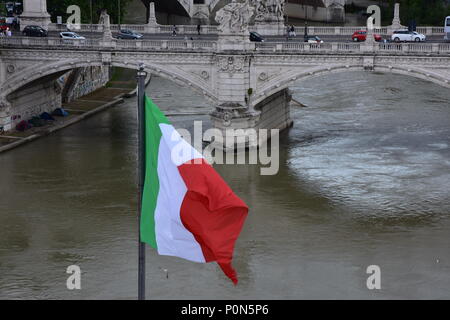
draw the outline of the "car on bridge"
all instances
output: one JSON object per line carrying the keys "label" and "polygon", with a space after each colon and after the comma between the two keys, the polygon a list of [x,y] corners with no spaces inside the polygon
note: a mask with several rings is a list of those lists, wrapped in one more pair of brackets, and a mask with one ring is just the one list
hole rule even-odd
{"label": "car on bridge", "polygon": [[265,39],[258,33],[253,31],[251,32],[250,33],[250,41],[255,42],[265,42]]}
{"label": "car on bridge", "polygon": [[24,36],[35,37],[47,37],[48,35],[48,31],[39,26],[33,25],[29,25],[27,26],[26,26],[22,32],[22,33]]}
{"label": "car on bridge", "polygon": [[312,43],[322,43],[325,41],[321,40],[318,36],[305,36],[305,41],[303,42]]}
{"label": "car on bridge", "polygon": [[123,30],[120,30],[117,36],[117,39],[131,39],[135,40],[142,39],[143,37],[143,35],[133,30],[125,29],[121,29]]}
{"label": "car on bridge", "polygon": [[403,29],[405,30],[398,30],[394,31],[392,36],[391,37],[392,41],[397,42],[422,42],[426,41],[426,36],[415,31],[410,31],[407,29]]}
{"label": "car on bridge", "polygon": [[77,34],[78,33],[72,32],[61,32],[60,34],[60,38],[64,39],[77,40],[85,40],[86,38]]}
{"label": "car on bridge", "polygon": [[[365,41],[367,37],[367,31],[365,30],[358,30],[354,32],[352,36],[352,40],[355,42]],[[382,37],[380,35],[376,34],[374,34],[374,37],[375,41],[382,41]]]}

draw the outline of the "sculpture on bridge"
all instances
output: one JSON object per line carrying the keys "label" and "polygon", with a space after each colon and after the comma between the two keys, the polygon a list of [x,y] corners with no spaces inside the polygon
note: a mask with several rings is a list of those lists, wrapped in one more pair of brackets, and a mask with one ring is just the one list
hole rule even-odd
{"label": "sculpture on bridge", "polygon": [[275,21],[284,21],[284,12],[285,0],[252,0],[252,4],[256,7],[256,13],[255,20],[258,21],[272,22]]}
{"label": "sculpture on bridge", "polygon": [[103,33],[103,38],[104,40],[108,40],[112,39],[111,25],[110,18],[109,14],[108,14],[106,9],[101,10],[101,14],[99,20],[99,25],[103,26],[102,27]]}
{"label": "sculpture on bridge", "polygon": [[229,34],[235,34],[233,33],[242,34],[248,32],[248,27],[250,20],[254,13],[254,8],[250,5],[249,0],[245,0],[244,2],[238,2],[237,0],[233,0],[232,2],[221,9],[217,12],[215,20],[219,23],[218,31],[222,33]]}

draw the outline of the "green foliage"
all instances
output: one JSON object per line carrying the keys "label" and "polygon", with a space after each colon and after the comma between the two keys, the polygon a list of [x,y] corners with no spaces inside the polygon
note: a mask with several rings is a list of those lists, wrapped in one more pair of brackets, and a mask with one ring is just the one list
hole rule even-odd
{"label": "green foliage", "polygon": [[81,10],[81,23],[91,23],[91,3],[92,5],[92,23],[97,23],[100,15],[101,9],[107,9],[108,14],[111,16],[111,23],[118,23],[119,6],[118,5],[120,1],[120,11],[121,21],[123,20],[128,4],[131,0],[60,0],[47,0],[47,8],[53,22],[56,22],[57,16],[62,16],[65,23],[70,15],[66,13],[67,9],[70,5],[78,5]]}
{"label": "green foliage", "polygon": [[410,21],[416,21],[417,25],[428,26],[442,26],[446,16],[450,16],[450,7],[446,0],[385,0],[380,2],[386,3],[389,2],[389,4],[383,12],[383,21],[388,17],[392,21],[395,2],[400,2],[400,17],[403,25],[408,25]]}
{"label": "green foliage", "polygon": [[[403,25],[408,25],[411,21],[416,20],[417,25],[428,26],[442,26],[446,16],[450,16],[450,3],[446,0],[377,0],[381,10],[382,25],[387,25],[391,24],[393,18],[395,2],[400,3],[400,17]],[[349,0],[345,7],[347,13],[356,13],[367,10],[366,8],[362,8],[351,2]]]}

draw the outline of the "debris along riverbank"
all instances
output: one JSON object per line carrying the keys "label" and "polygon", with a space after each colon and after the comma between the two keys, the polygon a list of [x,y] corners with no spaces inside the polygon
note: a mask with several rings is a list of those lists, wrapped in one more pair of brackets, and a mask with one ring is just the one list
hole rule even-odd
{"label": "debris along riverbank", "polygon": [[[39,127],[32,127],[22,132],[16,130],[6,133],[0,134],[0,153],[8,151],[35,140],[72,125],[118,104],[123,103],[123,98],[129,98],[136,94],[135,78],[129,79],[129,72],[126,72],[127,75],[123,74],[119,75],[117,80],[113,77],[109,83],[104,87],[71,102],[62,104],[62,108],[70,114],[65,117],[54,116],[54,120],[46,120],[43,125]],[[148,85],[151,79],[151,74],[146,80],[146,85]]]}

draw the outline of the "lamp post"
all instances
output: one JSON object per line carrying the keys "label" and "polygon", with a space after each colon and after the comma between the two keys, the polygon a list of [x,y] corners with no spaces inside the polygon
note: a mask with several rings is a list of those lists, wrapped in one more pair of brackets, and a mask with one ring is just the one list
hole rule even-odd
{"label": "lamp post", "polygon": [[146,264],[145,249],[145,243],[141,241],[140,237],[141,231],[140,223],[141,219],[141,215],[143,191],[145,180],[145,165],[146,161],[145,156],[145,102],[145,80],[147,75],[144,64],[140,63],[137,71],[138,93],[138,165],[139,177],[138,184],[139,182],[138,191],[138,268],[138,300],[145,300],[145,268]]}
{"label": "lamp post", "polygon": [[305,7],[305,20],[304,37],[306,42],[308,35],[308,22],[307,24],[308,16],[308,8],[306,4]]}

